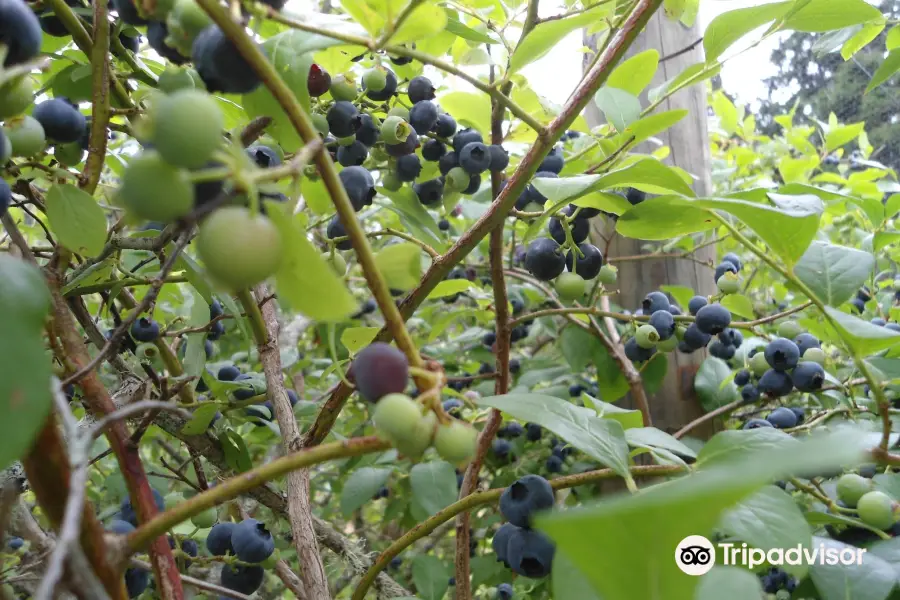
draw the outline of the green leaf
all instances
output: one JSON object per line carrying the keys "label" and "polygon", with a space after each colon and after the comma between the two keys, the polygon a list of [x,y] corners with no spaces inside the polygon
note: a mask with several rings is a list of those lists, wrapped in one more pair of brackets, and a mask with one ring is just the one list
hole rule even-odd
{"label": "green leaf", "polygon": [[414,466],[410,473],[410,480],[413,496],[429,517],[453,503],[458,499],[458,492],[456,474],[454,467],[445,461],[435,461],[426,463],[420,463]]}
{"label": "green leaf", "polygon": [[50,228],[61,244],[71,251],[87,256],[95,256],[103,250],[107,235],[107,222],[105,213],[91,195],[72,185],[66,184],[54,184],[45,196],[46,212]]}
{"label": "green leaf", "polygon": [[375,327],[348,327],[341,332],[340,340],[341,344],[352,354],[354,354],[364,347],[371,343],[381,328]]}
{"label": "green leaf", "polygon": [[[205,344],[206,338],[206,332],[186,334],[187,342],[183,364],[185,376],[199,377],[203,370],[206,362]],[[186,291],[192,297],[191,309],[187,323],[188,327],[196,328],[206,325],[210,319],[209,306],[198,292],[189,286]],[[195,387],[200,381],[196,380],[191,384]]]}
{"label": "green leaf", "polygon": [[591,363],[594,353],[600,345],[599,340],[588,332],[578,327],[566,327],[560,335],[560,349],[564,357],[574,372],[579,372],[584,371],[587,365]]}
{"label": "green leaf", "polygon": [[[390,36],[390,42],[396,44],[408,43],[429,38],[444,30],[449,21],[446,11],[435,3],[419,2],[394,35]],[[410,3],[416,1],[410,0]]]}
{"label": "green leaf", "polygon": [[786,17],[782,25],[783,29],[791,29],[804,32],[823,32],[878,20],[883,18],[882,13],[876,8],[863,0],[810,0],[800,5],[799,9]]}
{"label": "green leaf", "polygon": [[810,195],[792,196],[770,193],[769,197],[776,206],[731,199],[719,198],[700,199],[696,201],[697,205],[726,212],[738,218],[753,230],[769,247],[778,256],[790,264],[794,263],[802,256],[817,233],[819,221],[824,208],[820,198]]}
{"label": "green leaf", "polygon": [[[626,409],[603,401],[586,394],[583,394],[589,399],[591,406],[597,413],[602,418],[612,419],[618,421],[626,431],[626,439],[627,437],[627,430],[633,428],[641,428],[643,425],[643,418],[639,410]],[[578,331],[584,331],[579,328]]]}
{"label": "green leaf", "polygon": [[448,280],[442,281],[427,295],[428,299],[434,299],[453,296],[466,291],[476,286],[476,284],[466,279],[458,279],[456,280]]}
{"label": "green leaf", "polygon": [[282,262],[275,276],[279,300],[299,312],[315,320],[330,322],[340,321],[355,313],[358,308],[357,302],[334,271],[333,267],[322,258],[321,253],[307,240],[305,229],[298,220],[285,213],[281,207],[274,203],[267,203],[268,216],[279,230],[284,245]]}
{"label": "green leaf", "polygon": [[578,449],[624,477],[631,477],[628,468],[628,452],[624,432],[620,423],[610,419],[599,418],[593,410],[576,406],[567,401],[547,395],[526,393],[512,393],[503,395],[486,397],[478,400],[477,404],[498,409],[522,421],[538,423]]}
{"label": "green leaf", "polygon": [[725,597],[729,600],[758,600],[764,596],[760,580],[754,573],[738,567],[717,565],[708,573],[700,578],[695,600],[721,600]]}
{"label": "green leaf", "polygon": [[867,555],[871,555],[879,557],[892,566],[897,576],[900,577],[900,538],[895,537],[889,540],[880,540],[875,542],[867,547]]}
{"label": "green leaf", "polygon": [[438,100],[439,104],[446,112],[457,116],[458,122],[476,129],[485,135],[490,134],[490,115],[491,109],[490,98],[487,94],[457,91],[442,95]]}
{"label": "green leaf", "polygon": [[694,386],[702,406],[705,412],[710,412],[715,409],[738,399],[739,392],[733,381],[731,369],[723,360],[710,356],[704,360],[697,371],[694,380]]}
{"label": "green leaf", "polygon": [[829,130],[825,135],[826,149],[830,152],[856,139],[864,129],[865,124],[861,122],[859,123],[839,126]]}
{"label": "green leaf", "polygon": [[900,232],[896,231],[880,231],[875,233],[873,237],[872,244],[873,252],[878,252],[886,247],[900,242]]}
{"label": "green leaf", "polygon": [[191,419],[182,427],[181,433],[189,436],[201,435],[207,431],[215,416],[219,411],[219,406],[214,402],[203,402],[193,411]]}
{"label": "green leaf", "polygon": [[888,218],[892,218],[900,212],[900,194],[892,194],[888,199],[884,207],[884,213]]}
{"label": "green leaf", "polygon": [[821,436],[814,436],[796,444],[790,453],[778,448],[744,454],[739,462],[699,471],[691,475],[645,488],[640,493],[604,497],[597,504],[537,516],[535,525],[554,540],[558,547],[589,580],[597,594],[606,599],[693,598],[698,579],[684,576],[673,559],[672,550],[688,535],[710,535],[723,512],[771,481],[797,472],[828,468],[860,460],[864,455],[864,436],[860,431],[847,431]]}
{"label": "green leaf", "polygon": [[419,201],[411,187],[405,186],[395,193],[382,188],[376,188],[378,192],[391,199],[391,204],[387,207],[394,210],[416,238],[439,248],[443,243],[440,230],[434,219]]}
{"label": "green leaf", "polygon": [[642,366],[640,372],[644,387],[647,394],[656,394],[662,386],[663,382],[668,371],[668,357],[663,353],[657,352],[649,361]]}
{"label": "green leaf", "polygon": [[[27,452],[50,412],[52,406],[51,383],[52,370],[51,356],[44,348],[42,328],[29,319],[32,315],[23,315],[20,310],[6,307],[0,314],[0,329],[3,333],[0,337],[0,408],[4,417],[0,423],[0,434],[4,442],[0,445],[0,469],[4,469]],[[5,286],[9,286],[7,260],[18,262],[18,259],[6,258],[0,262],[0,278]]]}
{"label": "green leaf", "polygon": [[717,63],[710,65],[701,62],[687,67],[675,77],[648,91],[648,100],[653,103],[657,102],[662,98],[671,95],[680,90],[713,77],[721,71],[721,64]]}
{"label": "green leaf", "polygon": [[740,294],[730,294],[721,299],[721,304],[732,313],[747,319],[754,319],[753,303],[747,296]]}
{"label": "green leaf", "polygon": [[458,20],[452,17],[447,20],[445,30],[461,38],[478,43],[491,45],[500,43],[497,40],[484,33],[475,30],[467,26]]}
{"label": "green leaf", "polygon": [[748,430],[728,430],[717,433],[702,447],[697,457],[697,468],[736,460],[748,454],[777,449],[793,448],[798,440],[779,430],[772,428],[760,428]]}
{"label": "green leaf", "polygon": [[691,287],[676,285],[660,285],[660,290],[671,295],[679,306],[686,308],[694,295],[694,291]]}
{"label": "green leaf", "polygon": [[[809,567],[809,575],[822,600],[885,600],[892,592],[897,582],[897,576],[893,567],[875,552],[864,552],[862,556],[862,565],[828,564],[825,560],[821,565],[818,560]],[[857,548],[829,538],[817,536],[813,538],[813,544],[824,546],[823,551],[835,552],[839,554],[845,551],[857,555]]]}
{"label": "green leaf", "polygon": [[692,449],[669,434],[655,427],[628,428],[625,432],[626,440],[630,446],[652,449],[661,449],[670,451],[679,455],[695,458],[696,454]]}
{"label": "green leaf", "polygon": [[745,35],[757,28],[783,16],[793,6],[795,2],[787,1],[767,4],[734,10],[720,14],[713,19],[706,29],[703,40],[706,59],[709,63],[716,60],[723,52]]}
{"label": "green leaf", "polygon": [[632,187],[651,194],[659,194],[674,193],[690,197],[695,196],[694,192],[675,170],[654,159],[644,159],[624,168],[609,172],[599,177],[592,188],[599,190],[614,188]]}
{"label": "green leaf", "polygon": [[606,81],[606,86],[620,89],[635,97],[652,81],[658,67],[659,59],[659,52],[655,49],[648,49],[629,58],[615,68]]}
{"label": "green leaf", "polygon": [[449,572],[444,562],[434,556],[419,554],[412,559],[412,576],[418,596],[422,600],[441,600],[449,586]]}
{"label": "green leaf", "polygon": [[795,275],[812,290],[819,299],[832,306],[839,306],[851,298],[869,278],[875,266],[875,257],[870,253],[852,248],[814,241],[794,268]]}
{"label": "green leaf", "polygon": [[870,354],[893,347],[900,343],[900,334],[875,325],[826,305],[825,311],[835,322],[842,338],[855,350],[865,355]]}
{"label": "green leaf", "polygon": [[599,89],[594,97],[595,104],[603,113],[607,121],[613,125],[617,132],[622,133],[633,122],[640,118],[641,108],[640,99],[626,91],[613,87],[604,86]]}
{"label": "green leaf", "polygon": [[632,144],[637,144],[670,128],[684,118],[690,112],[685,109],[676,109],[654,114],[641,118],[628,125],[623,134],[626,138],[633,137]]}
{"label": "green leaf", "polygon": [[691,201],[681,197],[668,195],[649,198],[621,215],[616,224],[616,231],[626,237],[648,240],[665,240],[682,235],[704,231],[717,227],[717,221],[704,208],[696,207]]}
{"label": "green leaf", "polygon": [[421,248],[417,245],[410,242],[402,242],[386,246],[375,254],[375,264],[390,287],[405,291],[412,289],[418,284],[422,273]]}
{"label": "green leaf", "polygon": [[248,449],[241,435],[229,427],[218,438],[225,455],[226,462],[231,469],[239,473],[246,472],[252,468],[252,463]]}
{"label": "green leaf", "polygon": [[600,21],[611,9],[610,5],[606,4],[577,15],[562,19],[547,21],[540,23],[519,43],[510,59],[509,73],[515,72],[545,55],[566,36],[577,29]]}
{"label": "green leaf", "polygon": [[594,349],[593,354],[593,360],[597,373],[597,383],[601,398],[609,402],[613,402],[624,396],[629,390],[629,385],[617,362],[602,344],[597,344]]}
{"label": "green leaf", "polygon": [[890,51],[888,55],[881,63],[876,70],[865,90],[866,94],[878,87],[892,77],[900,68],[900,49]]}
{"label": "green leaf", "polygon": [[[801,545],[805,548],[811,547],[812,537],[809,526],[803,517],[803,513],[791,496],[776,486],[767,486],[743,501],[735,507],[725,512],[718,526],[728,535],[733,536],[752,547],[767,550],[778,548],[786,549]],[[800,580],[805,576],[807,569],[805,564],[793,565],[785,564],[783,568]]]}
{"label": "green leaf", "polygon": [[344,484],[340,497],[340,508],[343,515],[347,517],[373,499],[375,495],[388,479],[394,469],[388,468],[362,467],[352,472]]}
{"label": "green leaf", "polygon": [[554,554],[551,577],[552,594],[553,600],[600,600],[593,590],[590,583],[586,577],[563,552],[558,551]]}

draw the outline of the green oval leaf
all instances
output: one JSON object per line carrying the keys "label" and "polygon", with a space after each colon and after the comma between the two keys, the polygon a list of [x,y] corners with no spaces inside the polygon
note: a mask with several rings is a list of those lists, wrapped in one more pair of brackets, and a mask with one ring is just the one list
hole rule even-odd
{"label": "green oval leaf", "polygon": [[95,256],[103,250],[107,235],[107,222],[105,213],[92,196],[77,187],[67,184],[55,184],[45,196],[47,216],[50,228],[62,245],[74,252],[87,256]]}

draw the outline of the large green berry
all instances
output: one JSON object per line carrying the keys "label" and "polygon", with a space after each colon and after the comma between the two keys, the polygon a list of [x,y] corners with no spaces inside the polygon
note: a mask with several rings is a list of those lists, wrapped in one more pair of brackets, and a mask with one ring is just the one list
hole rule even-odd
{"label": "large green berry", "polygon": [[754,374],[758,376],[761,376],[768,371],[770,367],[765,357],[764,353],[760,351],[750,359],[750,367]]}
{"label": "large green berry", "polygon": [[412,129],[410,125],[403,118],[396,116],[388,116],[383,122],[381,128],[381,136],[384,142],[389,145],[399,144],[405,142],[411,133]]}
{"label": "large green berry", "polygon": [[367,91],[378,92],[383,90],[387,83],[387,74],[384,69],[375,67],[365,72],[363,76],[363,85]]}
{"label": "large green berry", "polygon": [[555,282],[555,288],[560,298],[564,300],[578,300],[583,298],[586,292],[587,285],[585,280],[579,275],[575,273],[564,272],[558,276]]}
{"label": "large green berry", "polygon": [[79,141],[74,143],[56,145],[54,151],[54,156],[61,165],[71,167],[79,164],[84,159],[85,153]]}
{"label": "large green berry", "polygon": [[659,335],[657,329],[648,323],[642,325],[636,330],[635,337],[636,343],[642,348],[647,349],[652,348],[659,342]]}
{"label": "large green berry", "polygon": [[33,103],[35,87],[34,80],[29,76],[22,76],[13,81],[7,83],[0,87],[0,120],[7,119],[21,114]]}
{"label": "large green berry", "polygon": [[119,194],[123,204],[132,214],[141,219],[166,223],[174,221],[187,215],[192,209],[194,201],[194,188],[187,171],[170,165],[155,151],[147,151],[131,160],[124,173]]}
{"label": "large green berry", "polygon": [[311,116],[312,121],[315,128],[321,135],[327,135],[329,132],[329,127],[327,119],[324,114],[314,113]]}
{"label": "large green berry", "polygon": [[598,279],[602,284],[607,285],[611,285],[616,283],[617,279],[617,268],[609,264],[605,264],[600,270],[598,275]]}
{"label": "large green berry", "polygon": [[0,281],[4,281],[0,288],[0,311],[14,320],[31,326],[36,329],[42,328],[51,304],[51,297],[45,280],[39,268],[27,262],[13,257],[6,253],[0,253]]}
{"label": "large green berry", "polygon": [[431,444],[434,437],[437,418],[434,412],[429,411],[422,417],[411,432],[406,437],[398,437],[393,440],[395,446],[399,453],[408,458],[417,459],[424,453]]}
{"label": "large green berry", "polygon": [[333,98],[337,101],[345,100],[346,101],[352,101],[356,99],[357,93],[357,87],[352,75],[346,74],[342,74],[333,78],[329,89]]}
{"label": "large green berry", "polygon": [[403,186],[403,182],[399,178],[394,172],[388,172],[383,175],[381,183],[383,187],[389,191],[398,191]]}
{"label": "large green berry", "polygon": [[195,39],[203,29],[212,24],[211,20],[204,10],[199,6],[195,0],[176,0],[165,20],[168,31],[167,44],[175,49],[184,56],[191,56],[192,46]]}
{"label": "large green berry", "polygon": [[405,394],[392,393],[386,395],[379,399],[372,414],[374,424],[379,433],[389,441],[396,444],[398,440],[401,441],[413,439],[423,417],[421,406]]}
{"label": "large green berry", "polygon": [[192,89],[178,91],[173,94],[160,98],[153,109],[153,140],[157,150],[166,161],[176,166],[192,169],[203,167],[222,142],[222,133],[224,122],[221,111],[215,99],[207,93]]}
{"label": "large green berry", "polygon": [[802,357],[802,361],[814,362],[824,366],[826,359],[826,355],[824,351],[820,348],[813,347],[815,348],[810,348],[805,351]]}
{"label": "large green berry", "polygon": [[716,282],[719,291],[725,294],[734,294],[739,292],[741,282],[739,277],[735,273],[726,272]]}
{"label": "large green berry", "polygon": [[399,117],[405,121],[409,121],[409,109],[401,105],[396,105],[390,109],[387,115],[388,117],[395,116]]}
{"label": "large green berry", "polygon": [[343,276],[347,268],[347,263],[344,257],[339,252],[330,253],[329,251],[322,254],[323,259],[331,266],[338,275]]}
{"label": "large green berry", "polygon": [[461,167],[452,167],[447,173],[445,177],[445,185],[452,191],[456,191],[460,192],[465,190],[469,185],[472,177]]}
{"label": "large green berry", "polygon": [[837,486],[837,491],[838,499],[849,507],[852,508],[856,507],[861,497],[873,489],[872,480],[864,478],[857,474],[849,473],[843,475],[838,479]]}
{"label": "large green berry", "polygon": [[439,426],[434,438],[434,447],[442,458],[453,465],[459,466],[468,463],[475,454],[476,450],[478,433],[473,427],[460,421],[453,421],[449,424]]}
{"label": "large green berry", "polygon": [[211,528],[217,522],[217,510],[213,507],[191,517],[192,524],[198,528],[205,529]]}
{"label": "large green berry", "polygon": [[201,224],[197,238],[197,250],[214,279],[234,290],[240,290],[259,283],[275,273],[281,263],[283,246],[279,230],[268,218],[260,214],[254,215],[245,207],[232,206],[218,209]]}
{"label": "large green berry", "polygon": [[868,525],[884,530],[889,529],[897,520],[899,507],[889,495],[879,491],[870,491],[861,496],[857,503],[857,509],[860,519]]}
{"label": "large green berry", "polygon": [[12,147],[12,155],[20,157],[32,157],[42,152],[46,146],[46,139],[44,129],[38,121],[29,115],[7,121],[4,126],[4,132]]}
{"label": "large green berry", "polygon": [[777,332],[778,337],[786,338],[792,340],[800,334],[804,333],[804,329],[795,321],[791,320],[785,320],[778,325]]}
{"label": "large green berry", "polygon": [[171,94],[183,90],[194,89],[195,85],[194,78],[188,69],[177,67],[169,67],[159,75],[158,82],[158,89],[167,94]]}

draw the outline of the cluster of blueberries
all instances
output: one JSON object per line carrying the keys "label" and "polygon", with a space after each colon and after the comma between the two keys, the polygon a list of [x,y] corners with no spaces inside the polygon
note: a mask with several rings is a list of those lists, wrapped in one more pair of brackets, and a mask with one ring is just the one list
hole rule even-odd
{"label": "cluster of blueberries", "polygon": [[538,512],[551,509],[554,505],[555,499],[553,489],[548,481],[542,477],[531,474],[518,479],[503,492],[500,499],[500,511],[507,522],[498,529],[492,540],[492,547],[498,560],[518,575],[533,578],[541,578],[550,574],[555,553],[555,546],[547,536],[531,527],[533,516]]}
{"label": "cluster of blueberries", "polygon": [[248,518],[237,523],[231,522],[221,522],[212,527],[206,540],[206,546],[211,555],[219,557],[234,556],[240,563],[223,563],[220,579],[222,586],[244,594],[253,594],[262,584],[265,572],[260,564],[267,560],[274,552],[275,542],[271,533],[264,524],[256,519]]}
{"label": "cluster of blueberries", "polygon": [[792,592],[796,589],[798,583],[797,579],[778,567],[771,567],[768,572],[759,575],[760,582],[766,594],[774,594],[775,600],[790,600]]}

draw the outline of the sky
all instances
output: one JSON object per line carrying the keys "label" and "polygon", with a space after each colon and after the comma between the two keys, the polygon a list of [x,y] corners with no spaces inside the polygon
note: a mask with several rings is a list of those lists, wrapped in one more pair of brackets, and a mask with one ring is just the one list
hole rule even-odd
{"label": "sky", "polygon": [[[739,53],[761,37],[763,27],[747,36],[724,56],[735,56],[724,63],[722,73],[723,85],[727,92],[736,96],[740,102],[751,103],[767,94],[762,79],[772,74],[776,68],[769,61],[770,52],[777,46],[778,40],[773,37],[756,47]],[[581,32],[568,36],[547,55],[524,69],[522,73],[532,79],[534,89],[554,102],[563,104],[581,76]],[[712,19],[723,12],[760,4],[759,0],[701,0],[698,23],[701,33]],[[554,14],[557,10],[551,7],[540,12],[542,17]]]}

